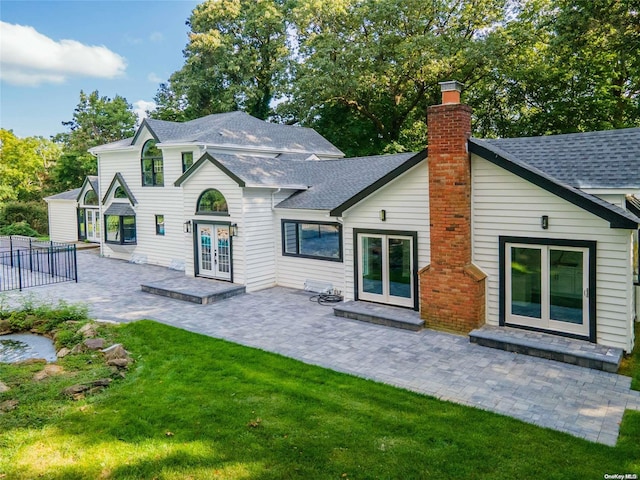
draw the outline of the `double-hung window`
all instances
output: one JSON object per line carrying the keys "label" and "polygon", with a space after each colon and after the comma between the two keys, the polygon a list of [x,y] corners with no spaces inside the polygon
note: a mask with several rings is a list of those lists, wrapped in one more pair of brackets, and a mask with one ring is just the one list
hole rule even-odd
{"label": "double-hung window", "polygon": [[142,177],[142,186],[164,186],[164,181],[163,162],[162,151],[156,146],[156,142],[153,140],[148,140],[144,145],[142,149],[141,161]]}
{"label": "double-hung window", "polygon": [[282,248],[284,256],[294,256],[334,261],[342,261],[342,229],[341,225],[337,223],[319,222],[313,222],[294,220],[282,220]]}

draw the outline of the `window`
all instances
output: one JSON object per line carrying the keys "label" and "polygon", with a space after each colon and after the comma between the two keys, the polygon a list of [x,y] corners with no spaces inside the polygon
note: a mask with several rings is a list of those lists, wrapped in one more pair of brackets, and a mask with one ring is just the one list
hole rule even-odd
{"label": "window", "polygon": [[85,195],[83,200],[85,205],[98,205],[98,197],[96,193],[92,190],[89,190]]}
{"label": "window", "polygon": [[193,163],[193,153],[191,152],[182,152],[182,171],[183,173],[191,167]]}
{"label": "window", "polygon": [[143,146],[141,159],[142,169],[142,186],[163,186],[164,182],[163,167],[163,159],[161,150],[156,146],[156,142],[153,140],[148,140]]}
{"label": "window", "polygon": [[136,227],[135,216],[131,215],[122,216],[114,215],[105,215],[106,235],[106,243],[127,244],[136,244]]}
{"label": "window", "polygon": [[336,223],[308,222],[288,220],[282,220],[283,251],[283,255],[288,256],[296,256],[336,261],[342,261],[342,246],[341,225]]}
{"label": "window", "polygon": [[197,205],[197,213],[204,214],[223,214],[228,215],[228,206],[225,198],[217,189],[210,189],[204,191],[199,197]]}
{"label": "window", "polygon": [[164,236],[165,234],[165,224],[164,215],[155,215],[156,236],[157,235]]}
{"label": "window", "polygon": [[114,198],[121,199],[127,199],[128,197],[126,192],[123,187],[119,185],[120,186],[116,187],[114,194]]}

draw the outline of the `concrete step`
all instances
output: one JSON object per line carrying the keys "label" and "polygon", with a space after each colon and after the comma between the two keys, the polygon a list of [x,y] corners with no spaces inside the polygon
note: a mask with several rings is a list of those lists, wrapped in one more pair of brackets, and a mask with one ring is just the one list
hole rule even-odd
{"label": "concrete step", "polygon": [[487,325],[472,331],[469,335],[471,342],[479,345],[562,362],[613,373],[618,370],[623,354],[622,349],[603,346],[589,342],[546,333],[530,331],[511,327],[496,327]]}
{"label": "concrete step", "polygon": [[199,304],[209,304],[217,302],[221,300],[245,293],[245,286],[220,281],[190,278],[186,277],[182,279],[172,279],[141,285],[141,290],[147,293],[172,298],[178,300]]}
{"label": "concrete step", "polygon": [[341,303],[334,306],[334,315],[345,318],[398,328],[415,331],[421,330],[424,326],[424,321],[419,317],[419,312],[408,309],[359,301],[348,301],[350,302]]}

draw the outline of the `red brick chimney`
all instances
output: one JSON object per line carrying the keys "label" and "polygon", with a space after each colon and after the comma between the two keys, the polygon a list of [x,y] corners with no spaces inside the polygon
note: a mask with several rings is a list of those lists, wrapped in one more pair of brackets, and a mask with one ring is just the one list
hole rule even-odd
{"label": "red brick chimney", "polygon": [[427,327],[465,333],[483,324],[485,319],[485,275],[471,263],[472,242],[471,233],[471,180],[470,157],[467,147],[467,141],[471,135],[471,107],[460,103],[460,93],[462,84],[456,81],[440,82],[442,93],[442,104],[429,107],[427,113],[428,135],[428,154],[431,263],[420,271],[420,310]]}

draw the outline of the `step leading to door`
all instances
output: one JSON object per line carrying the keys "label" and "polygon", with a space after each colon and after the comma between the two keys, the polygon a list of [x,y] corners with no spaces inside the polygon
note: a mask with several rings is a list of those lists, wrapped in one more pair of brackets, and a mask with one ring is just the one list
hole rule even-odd
{"label": "step leading to door", "polygon": [[498,327],[486,325],[478,329],[472,331],[469,335],[471,343],[521,354],[539,357],[613,373],[618,370],[623,354],[622,349],[603,346],[588,342],[550,334],[509,327]]}
{"label": "step leading to door", "polygon": [[351,301],[334,305],[334,315],[345,318],[398,328],[416,331],[421,330],[424,326],[424,321],[419,317],[419,312],[403,308],[358,301]]}
{"label": "step leading to door", "polygon": [[198,278],[181,277],[140,285],[143,292],[198,304],[210,304],[228,298],[245,293],[245,286],[235,284],[227,282]]}

